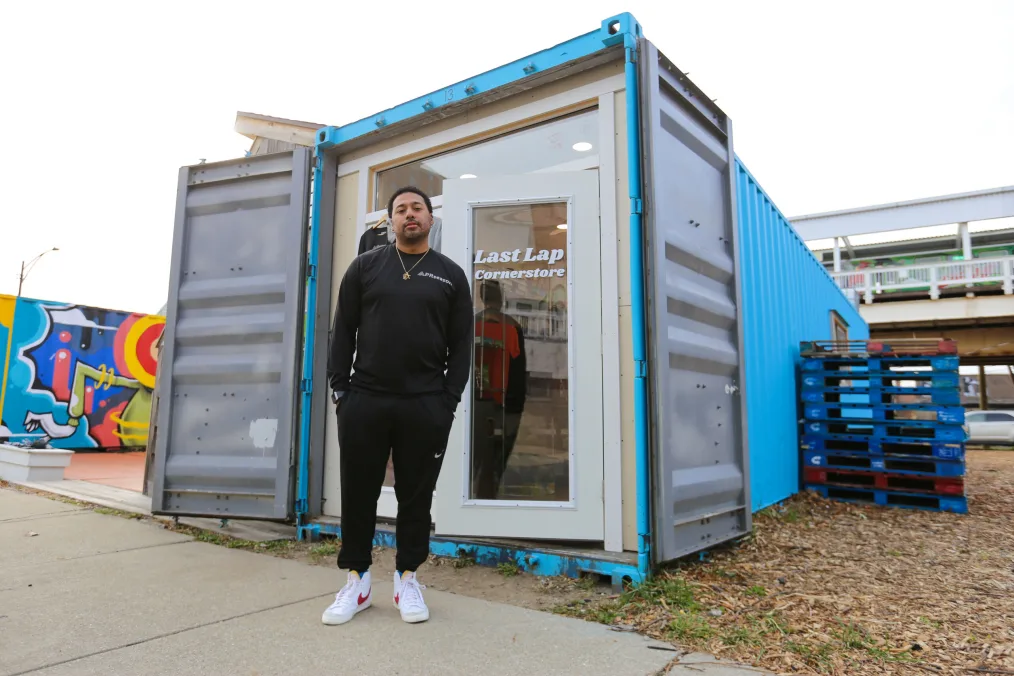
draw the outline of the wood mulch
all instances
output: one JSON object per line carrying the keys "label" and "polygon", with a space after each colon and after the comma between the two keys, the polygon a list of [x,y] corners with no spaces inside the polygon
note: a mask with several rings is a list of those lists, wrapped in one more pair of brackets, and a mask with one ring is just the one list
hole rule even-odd
{"label": "wood mulch", "polygon": [[755,516],[754,533],[739,542],[710,554],[705,562],[688,563],[657,576],[652,582],[617,599],[573,604],[556,611],[627,628],[670,641],[685,650],[699,650],[780,673],[813,673],[858,676],[870,674],[1014,674],[1014,451],[968,451],[966,486],[970,513],[965,515],[830,502],[807,492]]}

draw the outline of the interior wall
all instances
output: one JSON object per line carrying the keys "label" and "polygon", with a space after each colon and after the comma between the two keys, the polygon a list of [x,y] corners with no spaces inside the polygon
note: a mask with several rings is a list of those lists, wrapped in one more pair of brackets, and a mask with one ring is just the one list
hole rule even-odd
{"label": "interior wall", "polygon": [[626,96],[625,90],[614,93],[615,126],[614,145],[616,188],[616,241],[619,302],[620,398],[623,515],[623,550],[637,551],[636,490],[636,458],[634,400],[634,368],[632,342],[631,286],[630,273],[630,230],[629,225],[630,211],[626,125],[627,121]]}
{"label": "interior wall", "polygon": [[[329,321],[333,321],[341,281],[345,271],[355,257],[358,248],[357,225],[360,173],[356,172],[339,178],[337,182],[335,214],[335,233],[333,253],[334,269],[331,286],[331,309]],[[329,397],[324,457],[323,515],[340,517],[340,479],[337,460],[338,456],[337,426],[334,408]],[[327,346],[317,346],[326,354]]]}

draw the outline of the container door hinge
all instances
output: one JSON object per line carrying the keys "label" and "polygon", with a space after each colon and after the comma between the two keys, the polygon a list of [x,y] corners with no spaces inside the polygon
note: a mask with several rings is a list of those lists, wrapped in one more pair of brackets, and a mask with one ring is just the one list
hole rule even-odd
{"label": "container door hinge", "polygon": [[635,360],[635,378],[647,378],[646,360]]}
{"label": "container door hinge", "polygon": [[322,156],[318,154],[315,158],[315,169],[320,170],[323,168],[323,160]]}
{"label": "container door hinge", "polygon": [[300,384],[300,391],[304,393],[308,393],[312,391],[312,378],[302,378]]}
{"label": "container door hinge", "polygon": [[642,215],[643,204],[642,200],[638,198],[630,198],[630,205],[631,213],[633,214]]}
{"label": "container door hinge", "polygon": [[307,275],[309,279],[315,280],[317,277],[317,266],[312,263],[307,263]]}
{"label": "container door hinge", "polygon": [[307,499],[299,499],[296,501],[295,510],[298,515],[306,514],[307,510]]}

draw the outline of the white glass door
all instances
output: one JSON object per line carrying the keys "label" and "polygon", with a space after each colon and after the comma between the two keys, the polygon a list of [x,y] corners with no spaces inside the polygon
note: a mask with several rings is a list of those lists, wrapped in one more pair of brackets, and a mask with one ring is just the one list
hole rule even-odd
{"label": "white glass door", "polygon": [[460,264],[471,281],[475,319],[472,376],[457,411],[436,496],[434,515],[437,534],[450,535],[590,540],[603,539],[602,320],[598,170],[451,180],[444,181],[442,252]]}

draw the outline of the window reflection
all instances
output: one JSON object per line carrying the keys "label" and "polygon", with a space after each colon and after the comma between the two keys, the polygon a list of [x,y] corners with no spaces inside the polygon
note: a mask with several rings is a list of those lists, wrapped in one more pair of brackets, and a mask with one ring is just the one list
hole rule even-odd
{"label": "window reflection", "polygon": [[570,468],[569,433],[569,375],[567,315],[567,203],[477,208],[473,213],[473,296],[476,304],[472,398],[471,499],[568,501]]}
{"label": "window reflection", "polygon": [[390,196],[400,187],[410,185],[417,187],[433,197],[443,194],[443,180],[448,179],[469,178],[542,172],[580,170],[598,165],[598,134],[597,111],[593,110],[555,120],[450,152],[383,171],[378,174],[374,210],[384,209]]}

